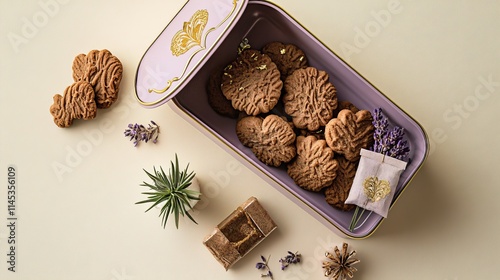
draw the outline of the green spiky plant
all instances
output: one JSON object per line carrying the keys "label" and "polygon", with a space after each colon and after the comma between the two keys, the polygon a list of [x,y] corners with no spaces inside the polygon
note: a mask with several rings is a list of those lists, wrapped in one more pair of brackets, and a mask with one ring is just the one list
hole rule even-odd
{"label": "green spiky plant", "polygon": [[175,165],[171,160],[170,164],[171,164],[168,177],[161,166],[159,171],[153,166],[153,174],[143,169],[148,176],[154,182],[151,184],[144,181],[140,186],[150,187],[150,191],[141,193],[148,196],[148,198],[142,201],[137,202],[136,204],[151,203],[153,204],[144,212],[148,211],[154,207],[163,203],[159,216],[162,216],[162,224],[164,228],[171,213],[174,215],[176,228],[178,228],[180,216],[186,216],[196,224],[198,224],[188,211],[192,209],[191,202],[192,201],[200,200],[201,193],[197,191],[188,189],[192,182],[195,175],[194,171],[188,172],[189,163],[184,170],[180,171],[177,155],[175,153]]}

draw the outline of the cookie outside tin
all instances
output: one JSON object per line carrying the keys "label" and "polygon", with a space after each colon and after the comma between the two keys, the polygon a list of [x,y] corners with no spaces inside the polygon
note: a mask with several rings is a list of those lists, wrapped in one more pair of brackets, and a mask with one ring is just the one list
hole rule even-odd
{"label": "cookie outside tin", "polygon": [[[328,72],[331,81],[336,87],[339,100],[348,100],[358,107],[370,110],[381,107],[385,115],[397,125],[405,128],[411,148],[411,161],[401,176],[394,198],[391,205],[395,203],[423,164],[428,154],[429,144],[427,134],[419,123],[401,109],[282,9],[274,4],[266,1],[219,0],[215,1],[191,0],[182,9],[158,37],[146,52],[138,67],[135,84],[137,98],[144,107],[151,108],[167,103],[188,121],[216,143],[240,160],[245,165],[327,227],[341,236],[358,239],[365,238],[373,234],[383,221],[381,216],[372,214],[360,228],[353,232],[347,231],[353,212],[342,212],[327,204],[323,194],[310,192],[298,187],[288,175],[285,169],[267,166],[258,160],[249,149],[243,146],[235,135],[236,120],[219,115],[209,106],[205,92],[210,73],[219,67],[229,64],[236,56],[239,45],[245,37],[253,48],[260,49],[266,44],[272,41],[292,43],[300,47],[307,55],[310,65]],[[181,63],[170,64],[166,61],[174,35],[186,25],[192,24],[199,10],[207,10],[209,19],[215,6],[220,14],[222,10],[232,15],[221,25],[217,35],[215,30],[206,37],[207,43],[203,50],[192,56],[201,46],[195,44],[181,56],[186,55],[186,61],[190,60],[182,81],[175,81],[167,91],[157,94],[147,89],[161,89],[176,75],[170,73],[178,70]],[[215,21],[207,21],[201,36],[224,19],[224,15],[219,15]],[[154,86],[145,83],[148,79]],[[168,65],[176,65],[171,70]],[[217,40],[211,38],[212,34]]]}

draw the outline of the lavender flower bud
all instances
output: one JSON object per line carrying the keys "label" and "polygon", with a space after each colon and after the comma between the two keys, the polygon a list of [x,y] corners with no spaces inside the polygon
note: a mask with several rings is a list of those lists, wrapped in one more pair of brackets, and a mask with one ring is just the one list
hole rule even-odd
{"label": "lavender flower bud", "polygon": [[125,130],[124,135],[126,136],[130,136],[130,141],[134,140],[134,146],[137,146],[140,141],[144,141],[147,143],[149,140],[154,139],[153,143],[156,143],[158,138],[159,130],[159,126],[153,121],[150,122],[155,126],[150,125],[149,123],[147,129],[144,125],[134,124],[130,124],[128,125],[128,129]]}
{"label": "lavender flower bud", "polygon": [[256,264],[256,268],[260,270],[261,269],[265,269],[266,267],[265,263],[259,262]]}

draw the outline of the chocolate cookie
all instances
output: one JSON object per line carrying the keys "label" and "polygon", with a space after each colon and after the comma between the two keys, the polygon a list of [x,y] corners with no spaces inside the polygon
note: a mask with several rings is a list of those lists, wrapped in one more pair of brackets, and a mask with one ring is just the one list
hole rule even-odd
{"label": "chocolate cookie", "polygon": [[106,49],[102,50],[92,50],[87,55],[81,54],[74,58],[72,69],[73,69],[73,78],[75,82],[80,81],[85,81],[90,83],[94,89],[95,93],[97,108],[108,108],[115,102],[118,97],[119,87],[122,77],[123,68],[119,59],[111,54],[112,53]]}
{"label": "chocolate cookie", "polygon": [[254,116],[259,114],[268,112],[278,103],[283,85],[280,79],[280,73],[276,65],[269,56],[261,53],[257,50],[251,49],[247,49],[240,54],[235,61],[226,67],[222,76],[222,84],[221,89],[224,96],[231,101],[233,107],[238,110]]}
{"label": "chocolate cookie", "polygon": [[349,161],[357,161],[360,157],[360,150],[363,148],[368,149],[373,143],[373,132],[374,128],[372,122],[373,119],[370,112],[366,110],[361,110],[354,114],[351,110],[345,109],[340,111],[337,117],[329,121],[325,128],[325,138],[328,145],[334,151],[345,156]]}
{"label": "chocolate cookie", "polygon": [[50,112],[54,119],[55,124],[60,127],[69,127],[73,123],[73,119],[82,119],[87,120],[95,118],[97,110],[94,90],[89,82],[81,81],[72,84],[71,86],[67,87],[62,95],[57,94],[53,96],[53,103],[50,108]]}
{"label": "chocolate cookie", "polygon": [[327,145],[325,140],[319,140],[313,136],[298,136],[296,141],[297,151],[297,157],[288,167],[287,171],[289,175],[295,182],[299,186],[310,191],[319,191],[328,186],[331,185],[336,176],[336,172],[338,167],[338,163],[336,159],[334,159],[334,152]]}
{"label": "chocolate cookie", "polygon": [[281,78],[283,81],[294,71],[298,69],[305,68],[309,65],[305,53],[301,49],[296,46],[292,44],[286,44],[279,42],[272,42],[263,47],[262,52],[268,55],[277,66],[281,74]]}
{"label": "chocolate cookie", "polygon": [[334,207],[343,211],[349,211],[355,207],[354,205],[344,203],[348,196],[356,173],[358,162],[353,162],[348,160],[343,156],[336,156],[338,164],[337,175],[332,185],[325,189],[325,198],[326,202]]}
{"label": "chocolate cookie", "polygon": [[222,69],[217,69],[211,73],[207,86],[207,94],[208,102],[212,109],[216,112],[224,116],[232,118],[237,118],[240,112],[232,107],[231,101],[226,98],[223,94],[221,90],[222,76]]}
{"label": "chocolate cookie", "polygon": [[286,80],[284,85],[285,91],[283,98],[285,112],[292,117],[293,122],[296,127],[300,129],[307,129],[311,131],[317,130],[321,127],[326,125],[333,117],[333,112],[337,107],[337,99],[336,90],[333,84],[329,82],[329,75],[324,71],[319,70],[313,67],[307,67],[307,68],[295,70]]}
{"label": "chocolate cookie", "polygon": [[258,159],[267,165],[278,167],[283,163],[288,162],[295,157],[296,153],[295,142],[296,137],[292,127],[282,118],[276,115],[269,115],[264,118],[256,116],[249,116],[241,118],[237,123],[236,132],[238,138],[244,146],[249,147]]}

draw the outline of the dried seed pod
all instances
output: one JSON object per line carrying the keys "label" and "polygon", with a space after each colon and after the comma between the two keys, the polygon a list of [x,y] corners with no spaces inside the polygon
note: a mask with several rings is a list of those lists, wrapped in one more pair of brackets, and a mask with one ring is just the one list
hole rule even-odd
{"label": "dried seed pod", "polygon": [[353,278],[354,274],[357,270],[354,265],[360,262],[358,259],[354,258],[356,252],[352,251],[348,253],[348,244],[343,242],[342,250],[341,252],[336,245],[334,249],[334,254],[327,251],[325,256],[329,259],[323,262],[324,275],[330,279],[338,280],[336,279],[346,280],[348,276],[349,278]]}

